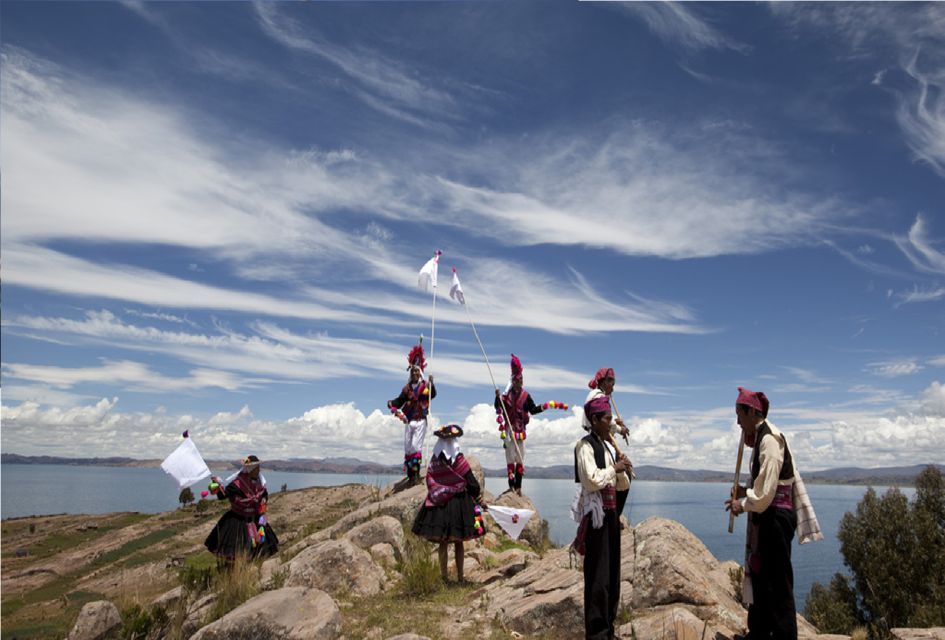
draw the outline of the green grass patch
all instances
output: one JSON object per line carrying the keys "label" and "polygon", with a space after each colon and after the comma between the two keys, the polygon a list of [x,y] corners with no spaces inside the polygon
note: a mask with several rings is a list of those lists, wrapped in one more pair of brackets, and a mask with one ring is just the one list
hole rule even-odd
{"label": "green grass patch", "polygon": [[166,528],[151,532],[141,537],[130,541],[117,548],[105,553],[91,564],[99,566],[111,563],[130,555],[138,551],[172,537],[180,532],[175,528]]}
{"label": "green grass patch", "polygon": [[[25,548],[29,551],[28,561],[43,559],[84,544],[108,532],[118,530],[154,516],[146,514],[130,513],[121,515],[103,522],[97,522],[98,528],[78,532],[74,526],[69,526],[65,532],[61,523],[45,522],[30,522],[30,518],[22,521],[8,521],[3,528],[5,541],[2,558],[14,558],[17,549]],[[29,524],[36,525],[35,533],[29,533]]]}

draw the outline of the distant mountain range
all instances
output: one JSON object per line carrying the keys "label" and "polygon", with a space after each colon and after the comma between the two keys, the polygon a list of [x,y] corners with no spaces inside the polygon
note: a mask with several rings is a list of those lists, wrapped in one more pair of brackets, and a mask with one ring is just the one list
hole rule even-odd
{"label": "distant mountain range", "polygon": [[[912,485],[917,476],[927,464],[909,466],[874,468],[845,467],[804,473],[804,479],[806,483],[868,485]],[[346,457],[344,458],[271,460],[265,461],[265,468],[272,470],[317,473],[336,473],[370,475],[402,474],[401,465],[384,465]],[[141,460],[123,457],[70,458],[49,456],[26,456],[10,453],[1,453],[0,464],[41,464],[126,467],[158,467],[161,460]],[[713,470],[687,470],[647,465],[635,466],[637,480],[689,482],[731,482],[733,473]],[[529,478],[573,479],[573,467],[569,465],[557,465],[546,467],[529,467],[527,471]],[[218,468],[237,467],[233,461],[209,460],[208,465]],[[485,469],[486,475],[492,477],[504,477],[505,469]],[[945,474],[945,465],[935,464],[937,468]]]}

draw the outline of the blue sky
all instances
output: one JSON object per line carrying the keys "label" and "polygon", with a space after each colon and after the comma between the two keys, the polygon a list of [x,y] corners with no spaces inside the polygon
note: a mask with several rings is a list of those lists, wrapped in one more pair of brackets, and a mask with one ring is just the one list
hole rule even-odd
{"label": "blue sky", "polygon": [[[407,351],[422,332],[430,342],[431,298],[416,287],[416,273],[436,248],[443,251],[433,371],[437,379],[436,421],[465,424],[464,445],[489,465],[501,466],[490,381],[463,310],[445,297],[449,268],[455,265],[498,378],[506,380],[510,351],[524,361],[526,385],[538,399],[583,403],[587,380],[600,365],[618,370],[617,406],[631,425],[634,463],[727,469],[737,445],[733,403],[739,384],[768,392],[773,421],[789,433],[800,467],[873,466],[945,461],[945,7],[933,4],[372,3],[356,4],[107,3],[3,2],[2,16],[2,450],[24,454],[164,456],[187,427],[207,457],[354,457],[396,463],[401,455],[402,429],[383,409],[404,382]],[[580,431],[577,413],[552,412],[534,420],[528,442],[531,465],[567,464]]]}

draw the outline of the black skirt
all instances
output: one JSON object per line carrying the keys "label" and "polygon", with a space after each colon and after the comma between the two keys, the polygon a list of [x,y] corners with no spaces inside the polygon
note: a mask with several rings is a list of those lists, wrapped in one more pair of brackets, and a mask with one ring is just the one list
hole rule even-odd
{"label": "black skirt", "polygon": [[209,551],[220,557],[232,560],[238,554],[253,558],[270,556],[278,553],[278,537],[269,523],[265,524],[265,539],[253,545],[253,541],[248,532],[248,524],[253,521],[244,519],[232,511],[227,511],[219,520],[205,541],[205,545]]}
{"label": "black skirt", "polygon": [[464,491],[453,496],[445,505],[430,507],[423,505],[416,516],[412,529],[413,533],[432,542],[455,542],[471,540],[485,535],[485,520],[480,516],[480,531],[476,527],[476,511],[477,504],[467,492]]}

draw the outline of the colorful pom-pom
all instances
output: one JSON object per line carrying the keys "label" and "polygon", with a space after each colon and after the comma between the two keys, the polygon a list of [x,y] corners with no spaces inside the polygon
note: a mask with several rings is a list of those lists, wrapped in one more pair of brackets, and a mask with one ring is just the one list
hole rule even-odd
{"label": "colorful pom-pom", "polygon": [[207,498],[209,494],[209,492],[208,490],[204,490],[200,492],[201,498]]}

